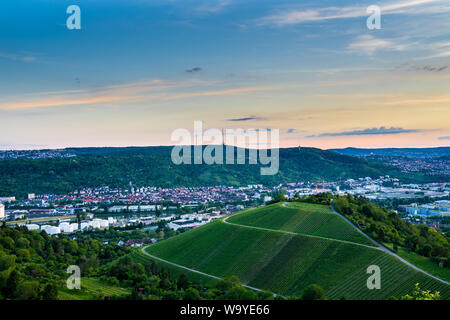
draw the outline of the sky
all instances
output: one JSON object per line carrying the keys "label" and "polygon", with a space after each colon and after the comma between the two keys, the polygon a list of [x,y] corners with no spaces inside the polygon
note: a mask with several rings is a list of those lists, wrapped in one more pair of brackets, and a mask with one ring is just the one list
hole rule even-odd
{"label": "sky", "polygon": [[[171,134],[180,127],[193,131],[194,121],[201,120],[205,128],[280,129],[280,147],[307,146],[323,148],[361,147],[365,148],[450,146],[450,2],[446,0],[333,1],[315,0],[70,0],[2,0],[0,15],[0,149],[35,149],[72,147],[172,145]],[[66,22],[69,16],[66,11],[70,5],[79,5],[81,12],[81,29],[68,30]],[[366,8],[375,4],[381,8],[381,29],[368,29]]]}

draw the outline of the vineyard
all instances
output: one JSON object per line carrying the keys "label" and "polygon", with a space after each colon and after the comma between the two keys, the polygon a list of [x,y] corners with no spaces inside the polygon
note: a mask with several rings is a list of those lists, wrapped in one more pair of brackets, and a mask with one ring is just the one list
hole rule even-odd
{"label": "vineyard", "polygon": [[81,290],[70,290],[66,288],[59,290],[58,295],[58,299],[63,300],[83,300],[102,299],[106,296],[112,297],[115,296],[123,296],[131,294],[129,289],[113,286],[95,279],[83,277],[81,280]]}
{"label": "vineyard", "polygon": [[287,203],[285,207],[281,208],[282,204],[277,204],[245,212],[229,219],[228,222],[243,225],[261,227],[269,229],[287,231],[302,234],[313,235],[328,238],[349,241],[369,245],[373,244],[365,237],[359,233],[346,222],[338,216],[333,213],[330,208],[325,206],[303,203]]}
{"label": "vineyard", "polygon": [[[286,207],[277,204],[248,211],[229,219],[230,223],[242,223],[242,225],[233,225],[218,221],[150,246],[147,250],[150,254],[180,265],[213,275],[221,277],[236,275],[246,284],[257,288],[266,289],[278,294],[287,295],[300,295],[309,284],[317,284],[323,288],[330,299],[386,299],[393,295],[398,296],[409,293],[413,290],[415,283],[419,283],[423,289],[438,290],[444,298],[450,298],[450,291],[448,286],[412,269],[389,255],[371,247],[328,239],[282,232],[277,230],[298,232],[349,241],[353,239],[362,240],[354,236],[355,231],[340,223],[339,217],[332,214],[327,207],[305,204],[297,204]],[[374,264],[379,265],[382,273],[382,290],[369,290],[366,285],[367,275],[367,267]],[[273,231],[252,228],[245,225],[273,229]]]}
{"label": "vineyard", "polygon": [[127,289],[118,287],[110,285],[92,278],[82,278],[82,288],[84,288],[89,292],[91,292],[95,294],[107,296],[118,296],[129,295],[131,290]]}

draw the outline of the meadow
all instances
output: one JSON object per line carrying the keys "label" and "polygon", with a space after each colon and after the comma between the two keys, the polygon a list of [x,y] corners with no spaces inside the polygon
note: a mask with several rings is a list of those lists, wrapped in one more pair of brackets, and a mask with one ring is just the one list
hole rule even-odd
{"label": "meadow", "polygon": [[269,229],[287,231],[305,235],[311,235],[369,245],[374,245],[368,239],[358,232],[342,218],[332,212],[330,208],[326,206],[306,203],[292,202],[284,205],[280,203],[244,212],[227,219],[228,222],[241,225],[260,227]]}
{"label": "meadow", "polygon": [[93,278],[87,278],[85,277],[81,279],[81,290],[70,290],[65,288],[58,291],[58,299],[63,300],[83,300],[102,299],[106,296],[112,297],[115,296],[123,296],[130,295],[131,291],[127,289],[111,285]]}

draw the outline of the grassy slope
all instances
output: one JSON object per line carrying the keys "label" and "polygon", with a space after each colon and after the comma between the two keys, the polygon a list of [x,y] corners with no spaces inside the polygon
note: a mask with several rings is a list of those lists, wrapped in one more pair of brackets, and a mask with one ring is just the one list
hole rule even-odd
{"label": "grassy slope", "polygon": [[[429,258],[419,255],[404,248],[400,247],[396,253],[403,258],[411,263],[424,270],[438,277],[447,281],[450,281],[450,268],[441,267],[436,263]],[[392,250],[392,244],[383,243],[386,247]]]}
{"label": "grassy slope", "polygon": [[155,262],[159,268],[163,268],[170,271],[170,273],[176,277],[184,273],[188,276],[190,280],[209,285],[215,285],[219,281],[213,278],[179,268],[161,261],[152,259],[152,258],[142,253],[140,248],[130,253],[130,257],[135,261],[145,265],[150,263]]}
{"label": "grassy slope", "polygon": [[282,204],[277,204],[261,208],[238,215],[227,220],[234,224],[260,227],[277,230],[287,231],[302,234],[306,234],[341,240],[349,241],[369,245],[373,244],[365,237],[356,231],[344,220],[332,212],[331,209],[325,206],[302,203],[287,203],[285,208],[280,209]]}
{"label": "grassy slope", "polygon": [[61,300],[90,300],[101,297],[108,296],[121,296],[130,294],[130,290],[124,288],[116,287],[92,278],[81,278],[81,290],[60,289],[58,293],[58,298]]}
{"label": "grassy slope", "polygon": [[[336,299],[344,297],[348,299],[385,299],[393,295],[399,296],[411,292],[415,283],[419,282],[424,289],[439,290],[444,298],[450,298],[449,287],[411,269],[387,254],[374,249],[330,240],[247,228],[228,224],[218,221],[153,245],[147,249],[151,254],[182,265],[217,276],[238,275],[246,284],[285,295],[295,294],[300,295],[308,284],[315,283],[324,288],[329,298]],[[368,290],[366,286],[367,275],[366,268],[373,264],[380,266],[382,274],[382,290]],[[328,215],[328,212],[319,213],[324,207],[308,207],[318,214]],[[277,207],[277,213],[286,211],[291,213],[292,208]],[[257,214],[266,208],[253,210],[252,214]],[[242,216],[250,215],[250,211]]]}

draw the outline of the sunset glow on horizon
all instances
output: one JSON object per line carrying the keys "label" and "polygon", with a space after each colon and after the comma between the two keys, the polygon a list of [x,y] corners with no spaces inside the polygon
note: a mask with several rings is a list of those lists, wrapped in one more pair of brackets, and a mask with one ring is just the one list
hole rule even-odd
{"label": "sunset glow on horizon", "polygon": [[351,6],[345,1],[255,1],[161,1],[76,1],[81,8],[82,30],[67,30],[67,4],[45,0],[33,2],[18,0],[7,4],[0,13],[1,46],[0,51],[0,112],[1,124],[0,149],[29,149],[81,147],[174,145],[170,133],[179,128],[192,129],[194,121],[202,120],[206,128],[280,129],[280,147],[315,147],[324,149],[352,147],[369,148],[450,146],[450,3],[440,0],[413,1],[393,0],[381,2],[381,30],[369,30],[366,25],[368,1],[361,1],[358,6]]}

